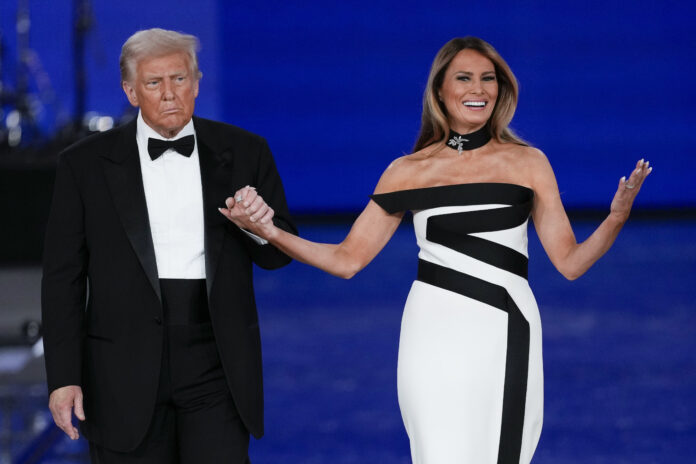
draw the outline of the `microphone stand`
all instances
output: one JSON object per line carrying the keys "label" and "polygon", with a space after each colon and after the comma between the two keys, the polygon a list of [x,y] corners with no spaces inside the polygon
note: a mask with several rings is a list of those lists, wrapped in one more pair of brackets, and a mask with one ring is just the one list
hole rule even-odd
{"label": "microphone stand", "polygon": [[83,118],[86,112],[87,74],[85,59],[85,49],[87,34],[93,24],[93,20],[90,0],[73,0],[73,9],[74,13],[73,22],[73,66],[75,74],[74,103],[74,114],[73,125],[76,133],[82,133],[84,126]]}

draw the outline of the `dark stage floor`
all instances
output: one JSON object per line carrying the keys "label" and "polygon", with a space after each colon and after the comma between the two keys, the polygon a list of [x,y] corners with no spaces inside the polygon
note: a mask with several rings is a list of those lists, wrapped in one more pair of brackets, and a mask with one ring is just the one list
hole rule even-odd
{"label": "dark stage floor", "polygon": [[[530,281],[543,316],[546,383],[545,426],[534,462],[540,464],[636,464],[692,462],[696,453],[696,284],[696,221],[630,222],[609,254],[577,282],[567,282],[552,268],[532,230],[530,234]],[[291,464],[410,463],[409,450],[396,399],[396,362],[401,311],[416,270],[416,244],[410,226],[401,228],[376,261],[352,281],[343,281],[297,263],[275,272],[257,271],[256,283],[264,350],[267,430],[264,439],[252,443],[251,456],[254,463]],[[32,359],[28,348],[0,348],[0,464],[20,462],[68,463],[84,461],[85,443],[51,439],[41,358]],[[0,269],[1,327],[38,314],[39,269],[26,267]],[[318,226],[301,227],[303,235],[316,240],[338,242],[348,230],[348,225]],[[584,240],[596,223],[576,222],[577,237]],[[53,443],[52,447],[39,451],[35,447]]]}

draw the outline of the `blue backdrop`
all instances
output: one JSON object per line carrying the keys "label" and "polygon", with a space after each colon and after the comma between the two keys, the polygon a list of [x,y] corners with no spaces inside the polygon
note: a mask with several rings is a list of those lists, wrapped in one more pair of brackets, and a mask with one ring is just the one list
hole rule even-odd
{"label": "blue backdrop", "polygon": [[[173,3],[169,1],[93,1],[94,24],[87,50],[89,80],[88,109],[118,117],[127,103],[118,85],[118,56],[122,42],[137,29],[157,26],[189,32],[200,36],[203,79],[196,112],[201,116],[221,119],[264,135],[269,140],[285,183],[291,209],[296,212],[354,211],[362,208],[384,168],[395,158],[410,151],[419,126],[422,94],[431,60],[441,45],[454,36],[477,35],[492,43],[509,63],[521,83],[521,97],[512,127],[547,154],[556,172],[566,207],[607,208],[619,178],[644,156],[656,167],[639,199],[638,207],[696,207],[696,193],[692,180],[696,167],[693,150],[696,141],[695,88],[690,81],[696,67],[696,34],[692,33],[696,7],[688,2],[665,1],[499,2],[486,3],[377,1],[367,2],[228,2],[221,0]],[[57,97],[43,113],[42,127],[53,127],[57,115],[72,113],[73,84],[70,32],[72,2],[32,2],[31,43]],[[0,28],[4,33],[6,57],[5,82],[12,85],[15,1],[1,0]]]}

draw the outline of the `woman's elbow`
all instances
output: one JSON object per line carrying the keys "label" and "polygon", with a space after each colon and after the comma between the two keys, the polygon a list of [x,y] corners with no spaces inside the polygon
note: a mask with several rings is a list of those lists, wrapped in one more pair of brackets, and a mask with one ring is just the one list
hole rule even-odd
{"label": "woman's elbow", "polygon": [[563,267],[557,267],[558,270],[567,280],[572,281],[576,280],[584,274],[584,271],[579,269]]}
{"label": "woman's elbow", "polygon": [[340,270],[333,275],[347,280],[353,277],[364,268],[364,264],[355,260],[350,260],[352,261],[347,262],[342,266]]}
{"label": "woman's elbow", "polygon": [[337,277],[347,280],[351,279],[356,273],[354,272],[346,272],[348,271],[335,274],[333,274]]}
{"label": "woman's elbow", "polygon": [[584,274],[587,269],[583,269],[583,265],[569,252],[567,255],[559,259],[552,259],[553,264],[560,274],[568,280],[573,281],[577,279]]}

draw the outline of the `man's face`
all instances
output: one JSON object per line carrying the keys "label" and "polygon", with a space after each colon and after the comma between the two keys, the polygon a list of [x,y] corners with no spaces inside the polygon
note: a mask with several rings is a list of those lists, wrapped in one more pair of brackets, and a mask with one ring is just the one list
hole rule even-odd
{"label": "man's face", "polygon": [[145,58],[138,62],[136,68],[136,74],[132,81],[123,83],[123,88],[130,103],[135,107],[140,107],[141,113],[144,120],[150,127],[165,138],[170,138],[174,136],[188,123],[192,116],[199,87],[199,79],[191,73],[187,54],[182,53],[175,53],[158,57]]}

